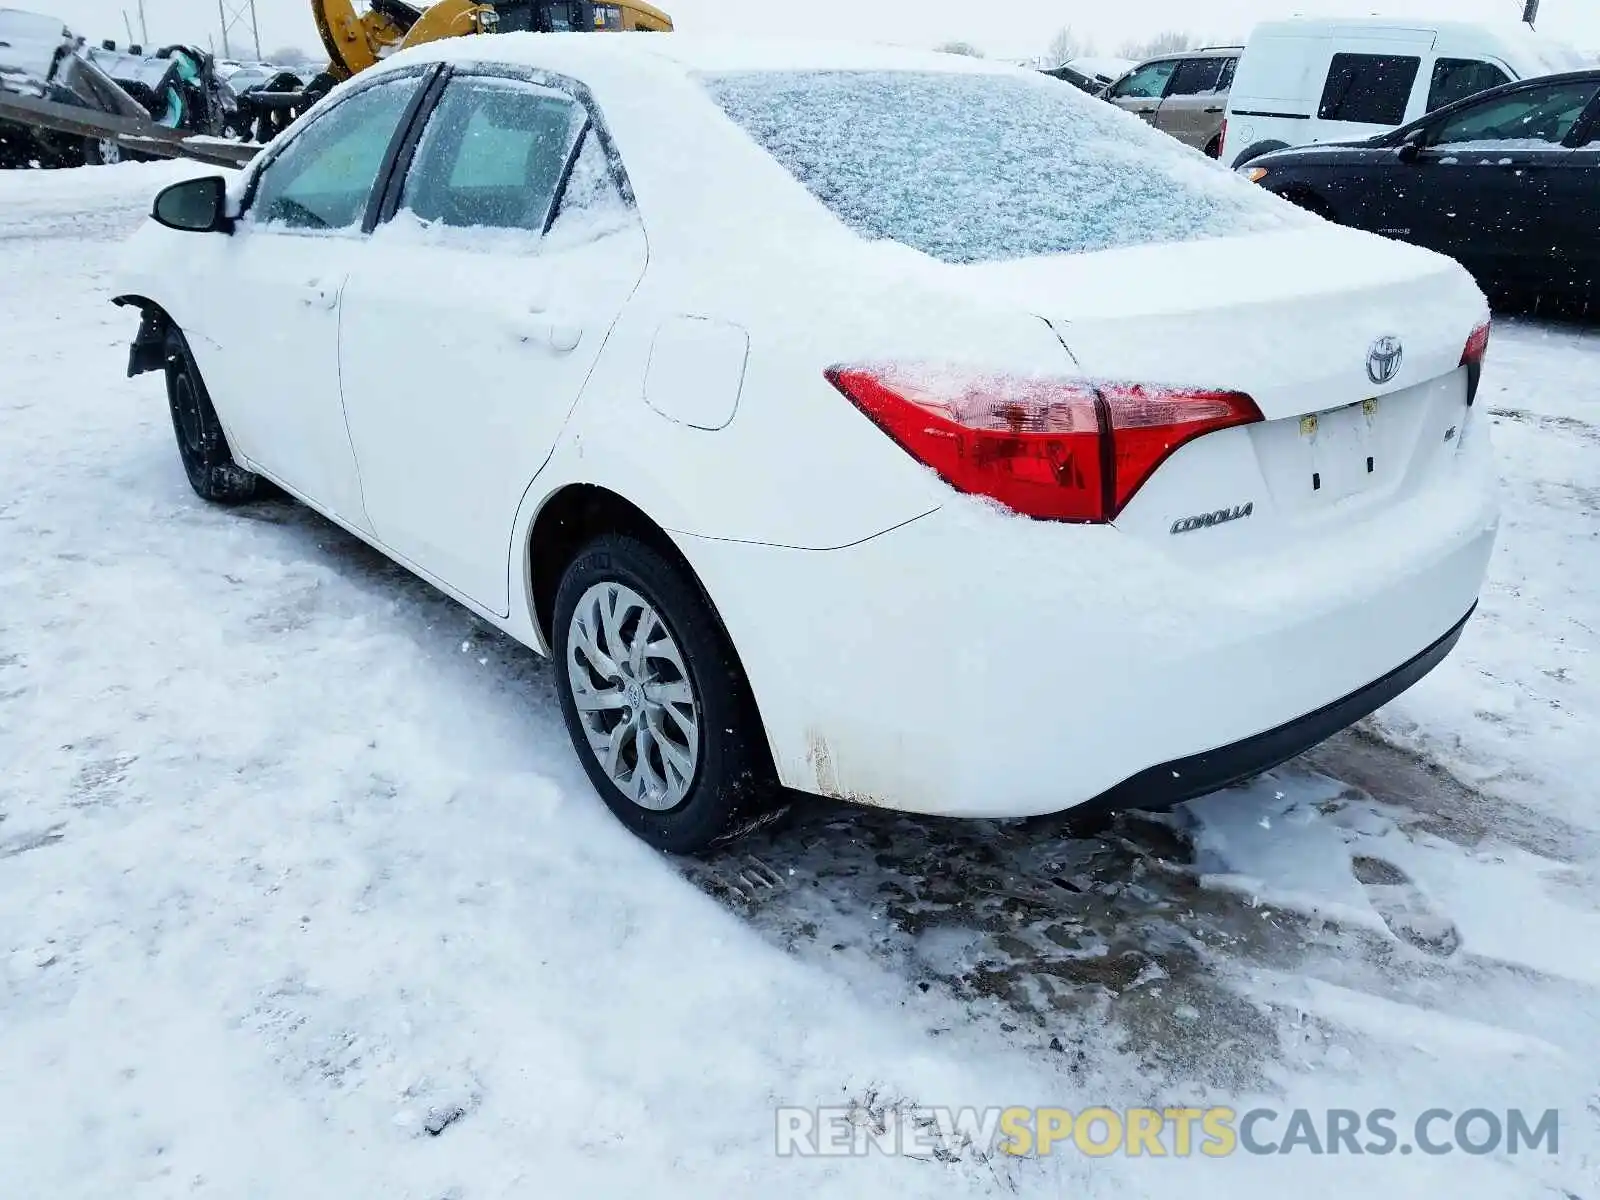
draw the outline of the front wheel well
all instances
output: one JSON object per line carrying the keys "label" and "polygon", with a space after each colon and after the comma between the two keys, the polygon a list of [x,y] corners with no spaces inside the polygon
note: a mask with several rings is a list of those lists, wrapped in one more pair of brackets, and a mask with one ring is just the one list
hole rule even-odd
{"label": "front wheel well", "polygon": [[130,349],[127,374],[131,377],[145,372],[163,370],[166,364],[165,342],[168,331],[178,327],[167,312],[154,300],[134,294],[125,294],[114,297],[112,302],[119,307],[134,306],[141,311],[141,320]]}
{"label": "front wheel well", "polygon": [[1275,139],[1269,139],[1253,143],[1242,152],[1235,157],[1231,165],[1233,169],[1237,169],[1268,153],[1289,148],[1288,143]]}
{"label": "front wheel well", "polygon": [[535,620],[547,646],[554,646],[553,619],[555,597],[564,571],[585,544],[604,533],[626,534],[656,550],[682,569],[705,592],[697,576],[669,535],[638,507],[611,490],[591,484],[574,484],[564,487],[547,500],[533,524],[528,543],[528,565]]}
{"label": "front wheel well", "polygon": [[1306,211],[1330,221],[1334,219],[1331,207],[1325,198],[1312,188],[1304,185],[1290,185],[1273,193]]}

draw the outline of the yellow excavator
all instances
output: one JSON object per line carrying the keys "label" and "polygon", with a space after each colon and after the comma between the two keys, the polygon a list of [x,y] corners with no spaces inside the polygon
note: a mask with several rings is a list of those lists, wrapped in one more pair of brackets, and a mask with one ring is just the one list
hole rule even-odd
{"label": "yellow excavator", "polygon": [[359,12],[353,0],[311,0],[313,14],[330,66],[308,83],[285,72],[241,97],[231,127],[245,139],[261,143],[272,140],[332,88],[401,49],[449,37],[508,32],[579,32],[672,31],[669,15],[641,0],[442,0],[420,9],[406,0],[367,0]]}
{"label": "yellow excavator", "polygon": [[400,49],[444,38],[497,32],[670,31],[673,23],[665,13],[642,0],[498,0],[442,0],[423,9],[401,0],[369,0],[366,10],[358,13],[352,0],[311,0],[315,21],[330,62],[329,75],[334,83],[347,79]]}

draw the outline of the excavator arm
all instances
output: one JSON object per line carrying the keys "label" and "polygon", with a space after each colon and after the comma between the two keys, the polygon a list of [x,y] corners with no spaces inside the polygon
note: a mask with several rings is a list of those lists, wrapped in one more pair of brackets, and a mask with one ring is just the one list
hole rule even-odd
{"label": "excavator arm", "polygon": [[474,0],[444,0],[420,10],[402,0],[375,0],[366,11],[358,14],[351,0],[311,0],[314,19],[331,64],[328,73],[339,82],[368,68],[399,49],[443,38],[490,32],[495,26],[494,7]]}
{"label": "excavator arm", "polygon": [[358,13],[353,0],[311,0],[314,20],[331,64],[327,74],[333,82],[344,81],[400,49],[444,38],[506,30],[579,31],[671,31],[673,23],[666,14],[643,0],[500,0],[506,16],[503,21],[494,4],[479,0],[441,0],[423,9],[402,0],[371,0],[365,11]]}

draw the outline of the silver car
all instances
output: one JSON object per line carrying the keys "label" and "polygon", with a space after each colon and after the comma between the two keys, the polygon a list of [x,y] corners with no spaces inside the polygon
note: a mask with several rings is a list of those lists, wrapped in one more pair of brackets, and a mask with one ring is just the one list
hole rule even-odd
{"label": "silver car", "polygon": [[1114,82],[1103,94],[1104,98],[1213,158],[1219,156],[1228,97],[1242,47],[1215,47],[1155,58],[1141,64]]}

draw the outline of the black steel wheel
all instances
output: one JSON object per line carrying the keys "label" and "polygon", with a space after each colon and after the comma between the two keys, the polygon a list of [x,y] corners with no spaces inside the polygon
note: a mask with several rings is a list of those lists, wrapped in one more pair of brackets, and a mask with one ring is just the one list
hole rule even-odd
{"label": "black steel wheel", "polygon": [[222,504],[239,504],[255,498],[263,483],[258,475],[239,466],[233,459],[226,437],[188,344],[179,330],[171,327],[165,336],[166,380],[169,403],[180,458],[193,491],[206,500]]}

